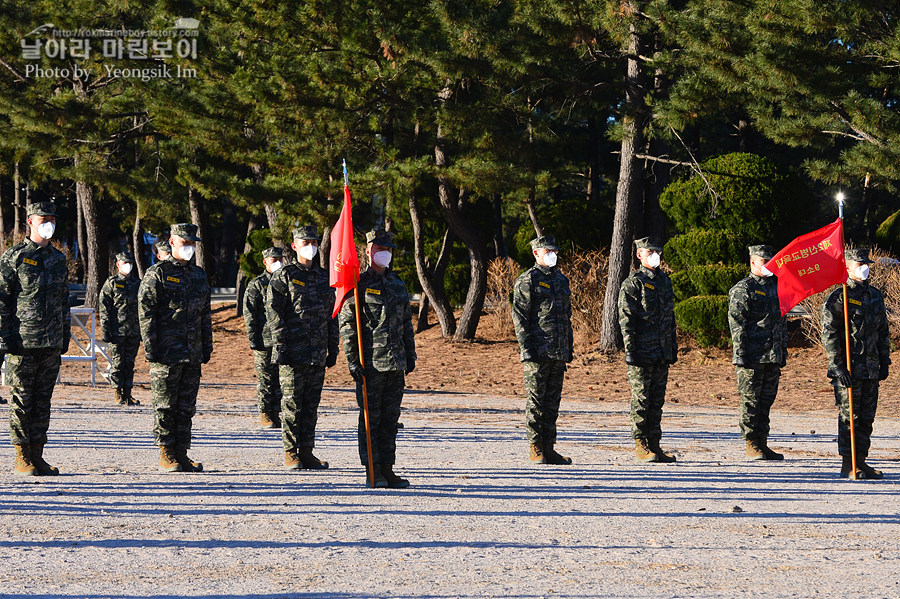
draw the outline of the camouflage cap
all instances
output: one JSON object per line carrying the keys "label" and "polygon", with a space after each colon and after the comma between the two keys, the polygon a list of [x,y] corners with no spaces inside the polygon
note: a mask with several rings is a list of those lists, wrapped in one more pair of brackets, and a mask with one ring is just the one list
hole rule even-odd
{"label": "camouflage cap", "polygon": [[635,244],[637,249],[647,249],[653,251],[660,252],[664,249],[661,246],[649,237],[643,237],[645,238],[636,239]]}
{"label": "camouflage cap", "polygon": [[774,253],[773,249],[770,245],[766,245],[754,245],[748,247],[750,257],[751,256],[758,256],[768,260],[772,259],[774,257]]}
{"label": "camouflage cap", "polygon": [[28,204],[26,208],[27,216],[35,215],[44,216],[56,216],[55,206],[53,202],[46,201],[44,202],[36,202]]}
{"label": "camouflage cap", "polygon": [[307,225],[303,226],[299,226],[292,229],[292,239],[309,240],[320,240],[316,225]]}
{"label": "camouflage cap", "polygon": [[366,236],[366,244],[376,244],[383,247],[396,248],[394,241],[395,233],[381,230],[375,230],[367,232]]}
{"label": "camouflage cap", "polygon": [[170,235],[179,237],[188,241],[193,241],[198,242],[202,240],[197,235],[198,229],[197,225],[190,223],[179,223],[177,224],[173,224],[170,229]]}
{"label": "camouflage cap", "polygon": [[274,247],[270,247],[262,252],[263,258],[283,258],[283,252],[282,248]]}
{"label": "camouflage cap", "polygon": [[129,262],[133,263],[135,262],[134,258],[130,252],[124,251],[116,254],[115,258],[117,262]]}
{"label": "camouflage cap", "polygon": [[554,251],[559,251],[559,248],[556,244],[555,236],[540,236],[530,241],[530,243],[532,250],[542,249],[541,248]]}
{"label": "camouflage cap", "polygon": [[870,264],[875,262],[869,258],[869,248],[854,248],[845,250],[844,255],[846,261],[852,261]]}
{"label": "camouflage cap", "polygon": [[161,239],[154,244],[154,246],[157,252],[165,252],[170,254],[172,253],[171,248],[167,240]]}

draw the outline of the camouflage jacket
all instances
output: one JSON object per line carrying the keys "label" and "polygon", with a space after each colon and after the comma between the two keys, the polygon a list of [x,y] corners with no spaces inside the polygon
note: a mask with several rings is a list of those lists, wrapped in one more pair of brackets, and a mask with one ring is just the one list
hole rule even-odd
{"label": "camouflage jacket", "polygon": [[280,269],[272,277],[267,290],[266,317],[272,342],[284,363],[296,366],[301,365],[325,366],[327,355],[336,355],[338,349],[338,329],[336,320],[331,317],[334,306],[335,290],[330,287],[327,272],[315,264],[309,269],[295,262]]}
{"label": "camouflage jacket", "polygon": [[166,364],[188,363],[193,364],[207,363],[213,350],[210,300],[210,289],[205,271],[192,263],[180,264],[172,256],[148,268],[140,285],[138,305],[141,334],[148,361]]}
{"label": "camouflage jacket", "polygon": [[272,347],[273,343],[271,333],[267,323],[267,298],[268,288],[273,275],[267,270],[249,282],[245,291],[243,305],[243,316],[246,330],[252,350],[264,350]]}
{"label": "camouflage jacket", "polygon": [[657,361],[663,361],[673,365],[677,360],[677,343],[674,310],[674,295],[671,281],[668,275],[659,269],[651,270],[642,266],[623,281],[621,286],[618,300],[619,322],[624,342],[626,356],[630,355],[637,365],[650,364]]}
{"label": "camouflage jacket", "polygon": [[118,274],[108,278],[101,290],[99,298],[99,317],[102,336],[104,340],[111,341],[115,338],[129,336],[136,337],[140,336],[140,326],[138,316],[138,293],[140,281],[136,276]]}
{"label": "camouflage jacket", "polygon": [[70,314],[68,302],[68,270],[65,255],[51,245],[43,247],[27,239],[8,249],[0,259],[0,351],[15,354],[32,349],[58,349],[64,353],[68,347],[70,336]]}
{"label": "camouflage jacket", "polygon": [[573,359],[573,331],[571,323],[571,294],[568,278],[557,269],[536,264],[517,278],[514,289],[512,303],[512,314],[516,334],[520,347],[520,360],[525,361],[535,361],[554,360],[569,362]]}
{"label": "camouflage jacket", "polygon": [[[850,373],[854,379],[878,379],[880,367],[891,363],[888,324],[882,292],[865,282],[860,283],[849,278],[847,285],[847,295],[850,306],[849,316],[851,369]],[[822,339],[828,358],[828,376],[834,378],[846,370],[846,350],[844,334],[843,293],[842,287],[837,287],[828,297],[822,308]]]}
{"label": "camouflage jacket", "polygon": [[[362,273],[358,286],[360,300],[362,304],[360,312],[365,366],[381,372],[406,370],[408,362],[417,360],[411,316],[410,297],[404,283],[389,269],[381,276],[371,268]],[[339,316],[340,331],[348,364],[360,364],[355,315],[355,302],[353,294],[348,294]]]}
{"label": "camouflage jacket", "polygon": [[733,346],[733,364],[748,367],[760,364],[777,364],[784,367],[786,361],[787,335],[786,318],[782,316],[777,291],[777,277],[762,277],[750,275],[737,283],[729,292],[728,322],[731,331]]}

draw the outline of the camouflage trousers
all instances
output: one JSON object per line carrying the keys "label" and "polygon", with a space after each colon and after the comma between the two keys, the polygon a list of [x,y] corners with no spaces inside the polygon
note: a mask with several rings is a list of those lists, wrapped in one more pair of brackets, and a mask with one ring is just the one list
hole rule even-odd
{"label": "camouflage trousers", "polygon": [[279,365],[272,360],[272,348],[262,351],[254,349],[254,365],[257,377],[257,402],[259,411],[274,417],[281,411],[282,397],[282,388],[279,382]]}
{"label": "camouflage trousers", "polygon": [[740,395],[740,418],[739,423],[743,439],[759,441],[768,437],[770,429],[770,422],[769,413],[777,394],[781,371],[781,367],[777,364],[760,364],[753,367],[736,367],[738,388]]}
{"label": "camouflage trousers", "polygon": [[283,395],[281,406],[282,433],[285,451],[300,448],[312,449],[315,445],[315,432],[318,415],[318,409],[324,384],[325,370],[323,366],[304,365],[300,366],[280,365],[280,382]]}
{"label": "camouflage trousers", "polygon": [[[380,372],[366,367],[365,374],[366,379],[373,463],[391,465],[395,463],[396,455],[396,439],[403,395],[405,387],[405,374],[401,371]],[[358,424],[358,445],[361,464],[368,465],[368,460],[363,405],[362,384],[356,383],[357,402],[360,409]]]}
{"label": "camouflage trousers", "polygon": [[44,349],[40,350],[26,350],[21,354],[7,354],[7,378],[11,394],[9,405],[9,423],[12,445],[22,445],[34,443],[46,444],[50,420],[52,394],[59,374],[61,362],[61,354],[59,349]]}
{"label": "camouflage trousers", "polygon": [[525,411],[526,419],[526,433],[529,443],[541,445],[556,443],[557,431],[556,427],[566,366],[564,361],[548,360],[543,362],[527,361],[523,362],[524,379],[527,398]]}
{"label": "camouflage trousers", "polygon": [[636,439],[646,439],[661,438],[661,420],[668,377],[669,365],[663,361],[657,361],[651,366],[627,366],[627,378],[632,390],[631,399],[631,409],[632,437]]}
{"label": "camouflage trousers", "polygon": [[110,381],[116,388],[129,389],[133,387],[135,360],[140,342],[140,336],[130,336],[126,337],[121,337],[119,343],[108,343],[108,350],[111,368],[110,373]]}
{"label": "camouflage trousers", "polygon": [[[863,458],[867,457],[870,449],[870,442],[877,406],[879,387],[879,381],[874,379],[854,379],[852,381],[854,416],[854,425],[856,452],[857,456]],[[838,453],[842,456],[851,457],[851,450],[849,404],[848,390],[842,387],[834,386],[835,404],[840,407],[838,422]]]}
{"label": "camouflage trousers", "polygon": [[201,375],[201,364],[180,363],[171,365],[150,362],[151,387],[154,413],[154,431],[157,446],[179,446],[190,447],[192,419],[196,411],[196,402]]}

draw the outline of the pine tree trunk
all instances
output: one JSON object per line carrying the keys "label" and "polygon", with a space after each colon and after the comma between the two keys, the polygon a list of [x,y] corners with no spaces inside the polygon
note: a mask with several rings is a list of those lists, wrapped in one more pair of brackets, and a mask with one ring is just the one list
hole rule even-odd
{"label": "pine tree trunk", "polygon": [[[247,278],[242,269],[238,268],[236,283],[237,303],[236,308],[238,316],[242,316],[243,298],[247,282]],[[247,229],[242,254],[246,254],[252,251],[252,246],[250,242],[250,234],[259,227],[256,215],[251,214],[248,220]]]}
{"label": "pine tree trunk", "polygon": [[16,162],[14,169],[14,191],[13,214],[14,225],[13,234],[14,235],[13,240],[15,241],[24,236],[24,223],[22,216],[20,193],[20,177],[19,162]]}
{"label": "pine tree trunk", "polygon": [[[325,226],[321,234],[321,238],[319,246],[319,254],[320,266],[327,271],[330,272],[329,268],[330,250],[331,242],[330,237],[332,229],[330,226]],[[287,251],[293,251],[288,246]]]}
{"label": "pine tree trunk", "polygon": [[88,258],[86,254],[87,244],[87,236],[85,232],[84,212],[83,205],[79,195],[76,192],[76,212],[77,214],[76,221],[78,252],[78,258],[77,262],[79,267],[82,282],[86,282]]}
{"label": "pine tree trunk", "polygon": [[[86,231],[87,245],[85,256],[87,267],[85,279],[86,290],[85,299],[85,306],[96,310],[99,305],[99,294],[102,286],[109,274],[109,262],[108,241],[102,224],[99,204],[91,186],[84,181],[76,181],[76,195],[78,202],[82,205],[84,225]],[[76,168],[79,159],[76,157]]]}
{"label": "pine tree trunk", "polygon": [[545,233],[543,228],[540,223],[536,213],[534,191],[532,189],[526,202],[527,211],[537,237],[542,237]]}
{"label": "pine tree trunk", "polygon": [[594,208],[599,208],[601,204],[600,197],[600,176],[601,170],[599,146],[599,136],[595,119],[591,117],[587,118],[588,138],[588,174],[587,178],[588,182],[586,193],[588,204]]}
{"label": "pine tree trunk", "polygon": [[498,193],[493,195],[492,202],[494,225],[494,248],[495,256],[500,257],[508,257],[508,252],[505,241],[503,230],[502,203],[502,195]]}
{"label": "pine tree trunk", "polygon": [[[470,280],[463,309],[454,336],[455,340],[474,340],[483,307],[487,286],[487,262],[484,249],[476,228],[463,217],[458,202],[458,195],[446,173],[449,162],[446,152],[442,127],[438,125],[435,149],[435,165],[438,171],[438,196],[448,224],[453,233],[467,246],[470,262]],[[442,99],[449,98],[450,90],[446,87],[442,94]]]}
{"label": "pine tree trunk", "polygon": [[644,89],[641,84],[640,64],[637,57],[641,55],[641,41],[636,28],[632,25],[629,40],[627,67],[625,109],[623,117],[623,138],[621,146],[620,165],[607,283],[602,312],[602,322],[599,346],[600,351],[613,351],[621,347],[621,334],[618,322],[618,295],[622,283],[629,273],[633,254],[632,249],[635,222],[641,207],[643,180],[641,163],[635,156],[644,148]]}
{"label": "pine tree trunk", "polygon": [[223,285],[234,284],[236,274],[233,270],[235,261],[236,246],[235,241],[238,237],[237,224],[237,218],[235,208],[230,198],[226,197],[223,200],[221,237],[216,254],[217,279]]}
{"label": "pine tree trunk", "polygon": [[[5,221],[3,215],[3,201],[1,196],[0,199],[0,255],[5,251],[7,247],[6,238],[6,234]],[[2,193],[2,181],[0,181],[0,193]]]}
{"label": "pine tree trunk", "polygon": [[213,246],[212,233],[203,204],[203,198],[189,187],[188,190],[188,196],[191,218],[192,223],[198,226],[198,236],[202,241],[197,243],[195,252],[197,265],[201,267],[207,274],[208,277],[213,278],[214,274],[213,254],[212,249]]}
{"label": "pine tree trunk", "polygon": [[448,244],[449,228],[445,234],[444,243],[437,264],[445,263],[439,272],[429,273],[424,245],[424,235],[423,219],[420,210],[417,196],[412,191],[409,196],[409,208],[413,232],[414,248],[414,257],[418,278],[423,291],[423,295],[427,296],[436,314],[441,327],[442,335],[446,337],[452,336],[456,331],[456,322],[452,307],[446,295],[443,276],[446,269],[447,256],[450,252],[445,250]]}
{"label": "pine tree trunk", "polygon": [[145,271],[144,260],[144,248],[143,237],[144,239],[143,223],[141,211],[141,203],[139,199],[136,203],[135,222],[132,234],[133,253],[135,261],[135,266],[138,278],[142,279]]}

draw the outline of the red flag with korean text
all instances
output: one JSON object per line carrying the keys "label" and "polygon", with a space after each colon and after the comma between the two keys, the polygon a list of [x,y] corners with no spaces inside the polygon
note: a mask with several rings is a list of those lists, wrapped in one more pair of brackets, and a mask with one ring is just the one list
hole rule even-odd
{"label": "red flag with korean text", "polygon": [[834,285],[846,282],[848,275],[844,258],[842,221],[839,219],[831,224],[795,239],[766,263],[765,267],[778,277],[778,292],[782,316],[805,298],[825,290]]}
{"label": "red flag with korean text", "polygon": [[340,216],[331,233],[330,242],[330,286],[336,288],[335,304],[332,317],[337,315],[348,292],[352,291],[359,280],[360,263],[358,257],[353,235],[352,212],[349,186],[345,184],[344,193],[344,204]]}

